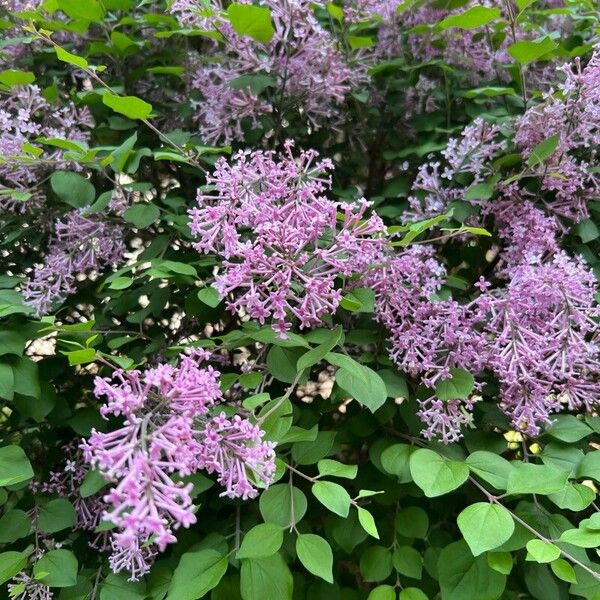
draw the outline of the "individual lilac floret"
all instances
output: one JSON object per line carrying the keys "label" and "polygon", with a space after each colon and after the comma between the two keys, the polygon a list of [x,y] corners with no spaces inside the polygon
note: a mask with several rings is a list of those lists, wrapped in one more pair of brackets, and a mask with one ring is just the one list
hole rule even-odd
{"label": "individual lilac floret", "polygon": [[72,211],[62,220],[56,220],[54,235],[50,241],[47,253],[42,264],[36,267],[34,273],[24,285],[22,292],[26,304],[33,308],[36,316],[47,314],[55,304],[62,301],[70,294],[76,292],[77,275],[99,271],[105,267],[120,263],[123,259],[125,247],[122,241],[122,232],[121,228],[108,222],[91,217],[86,217],[77,211]]}
{"label": "individual lilac floret", "polygon": [[95,396],[108,399],[101,414],[122,417],[123,426],[106,434],[93,430],[89,439],[82,444],[86,460],[114,485],[104,499],[108,506],[102,518],[115,524],[119,531],[112,536],[111,568],[116,572],[127,569],[134,580],[148,571],[154,556],[176,540],[174,533],[179,527],[188,527],[196,522],[195,508],[192,503],[192,483],[185,484],[175,477],[184,477],[203,469],[218,474],[228,496],[246,498],[256,496],[256,485],[267,486],[272,481],[275,467],[273,445],[262,441],[263,432],[239,416],[228,420],[223,415],[213,418],[207,413],[222,399],[219,383],[219,372],[210,367],[200,368],[199,362],[207,357],[206,353],[200,351],[190,356],[181,356],[176,366],[166,364],[144,371],[116,372],[114,380],[96,378]]}
{"label": "individual lilac floret", "polygon": [[327,159],[318,161],[316,151],[304,151],[294,158],[291,144],[287,142],[285,153],[278,155],[272,152],[238,152],[231,164],[220,159],[213,175],[208,178],[208,183],[215,186],[215,192],[198,194],[198,207],[190,210],[190,227],[197,240],[194,246],[198,251],[215,253],[225,259],[220,273],[216,276],[214,286],[223,298],[232,292],[235,298],[227,304],[232,314],[243,308],[248,315],[262,323],[272,319],[274,329],[284,336],[294,316],[303,328],[319,325],[323,315],[335,311],[341,299],[341,292],[336,286],[336,279],[361,273],[380,258],[385,244],[383,223],[377,215],[364,219],[368,203],[362,200],[356,205],[332,201],[323,194],[332,185],[328,173],[333,164]]}

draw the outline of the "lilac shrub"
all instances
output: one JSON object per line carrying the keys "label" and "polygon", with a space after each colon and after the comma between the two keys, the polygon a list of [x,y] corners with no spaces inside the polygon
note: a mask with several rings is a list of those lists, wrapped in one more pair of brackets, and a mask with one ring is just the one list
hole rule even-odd
{"label": "lilac shrub", "polygon": [[0,597],[45,600],[89,599],[464,600],[598,598],[600,378],[600,192],[598,183],[600,18],[594,0],[479,0],[239,0],[11,0],[0,3],[0,511]]}

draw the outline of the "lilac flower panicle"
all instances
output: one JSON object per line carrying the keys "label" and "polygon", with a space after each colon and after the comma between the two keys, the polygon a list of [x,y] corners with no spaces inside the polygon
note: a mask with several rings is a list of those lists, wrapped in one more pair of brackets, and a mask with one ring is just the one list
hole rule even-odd
{"label": "lilac flower panicle", "polygon": [[197,519],[191,497],[192,485],[178,479],[203,469],[216,473],[228,496],[246,498],[257,496],[256,485],[268,486],[274,475],[274,444],[262,441],[263,432],[246,420],[238,416],[228,419],[223,415],[212,417],[208,414],[222,399],[219,383],[219,373],[210,366],[200,368],[198,363],[208,355],[201,351],[188,356],[182,355],[177,366],[163,364],[145,371],[116,372],[113,379],[96,378],[95,396],[108,400],[101,410],[103,416],[113,415],[122,419],[122,427],[111,432],[104,433],[93,430],[90,437],[82,446],[86,460],[114,485],[104,499],[108,506],[102,518],[115,524],[119,531],[112,536],[111,568],[116,572],[127,570],[133,580],[147,572],[155,555],[177,540],[173,532],[180,527],[191,527]]}
{"label": "lilac flower panicle", "polygon": [[[48,166],[42,160],[32,163],[14,159],[24,154],[22,147],[26,142],[34,144],[37,137],[59,138],[88,143],[94,122],[88,108],[79,108],[70,102],[58,108],[50,105],[43,97],[40,88],[34,85],[12,87],[10,93],[0,99],[0,189],[5,188],[21,190],[27,190],[49,172]],[[77,169],[79,165],[64,160],[62,149],[46,150],[44,158],[49,160],[54,168],[67,167]],[[28,203],[16,203],[0,199],[0,210],[23,210]]]}
{"label": "lilac flower panicle", "polygon": [[[478,303],[462,305],[453,300],[439,300],[432,299],[444,282],[446,273],[444,267],[435,259],[433,246],[416,246],[395,257],[383,262],[381,267],[371,270],[363,277],[361,284],[369,287],[376,292],[375,317],[387,330],[390,344],[389,351],[390,357],[400,369],[414,376],[420,376],[427,387],[434,388],[438,380],[450,378],[450,369],[461,368],[476,373],[484,369],[487,351],[486,342],[480,326],[485,315]],[[440,436],[446,441],[453,441],[459,437],[461,425],[467,421],[471,404],[455,401],[447,402],[431,399],[421,403],[419,415],[428,426],[423,433],[428,437]]]}
{"label": "lilac flower panicle", "polygon": [[597,319],[600,313],[595,301],[596,279],[581,260],[571,258],[561,251],[541,264],[521,264],[510,271],[511,278],[505,289],[490,290],[489,318],[484,327],[490,338],[489,368],[501,382],[500,405],[516,428],[531,435],[538,435],[541,423],[550,423],[550,415],[563,409],[591,411],[597,406],[600,395],[600,361],[598,355]]}
{"label": "lilac flower panicle", "polygon": [[361,273],[381,256],[385,243],[383,222],[375,215],[365,219],[367,201],[360,201],[357,206],[333,201],[324,196],[331,184],[328,172],[333,167],[328,159],[318,161],[316,151],[304,151],[294,158],[291,145],[288,141],[285,152],[280,155],[270,152],[238,152],[231,164],[220,159],[213,175],[208,178],[208,183],[214,186],[215,192],[198,194],[198,207],[190,210],[190,227],[197,240],[194,245],[198,251],[216,253],[224,258],[221,272],[216,276],[214,285],[223,299],[233,292],[234,300],[227,302],[231,313],[243,309],[261,324],[273,319],[275,329],[283,335],[291,326],[291,319],[296,317],[302,329],[320,324],[322,315],[335,311],[341,299],[341,292],[335,287],[336,279]]}
{"label": "lilac flower panicle", "polygon": [[244,140],[243,122],[247,121],[254,127],[258,127],[260,118],[274,112],[273,100],[264,100],[249,87],[240,87],[234,81],[245,75],[263,74],[271,79],[279,97],[289,107],[289,111],[304,118],[314,130],[326,123],[329,128],[335,123],[346,96],[352,87],[354,76],[330,33],[323,28],[313,14],[313,3],[306,0],[263,0],[260,4],[270,9],[274,28],[273,39],[266,45],[245,36],[239,36],[222,16],[223,4],[216,0],[211,1],[208,11],[205,5],[197,0],[177,0],[170,9],[184,26],[216,30],[223,35],[223,45],[214,43],[209,50],[217,60],[208,62],[192,59],[191,87],[201,94],[202,100],[192,102],[201,136],[208,143],[227,143]]}
{"label": "lilac flower panicle", "polygon": [[73,211],[64,218],[56,221],[54,235],[50,241],[47,253],[42,264],[37,266],[33,274],[24,285],[22,292],[26,304],[32,307],[37,316],[47,314],[56,303],[62,301],[69,295],[76,291],[76,275],[90,273],[121,262],[126,248],[122,241],[122,231],[120,227],[94,217],[87,217],[78,211]]}

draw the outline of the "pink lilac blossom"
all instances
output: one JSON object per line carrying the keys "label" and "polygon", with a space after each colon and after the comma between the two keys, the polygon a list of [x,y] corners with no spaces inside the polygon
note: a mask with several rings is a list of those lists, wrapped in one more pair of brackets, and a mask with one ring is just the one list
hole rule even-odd
{"label": "pink lilac blossom", "polygon": [[597,319],[600,313],[594,297],[597,290],[595,277],[581,259],[574,259],[559,251],[552,258],[541,264],[523,264],[511,270],[511,278],[505,289],[490,291],[489,318],[485,325],[485,332],[491,337],[488,368],[496,375],[501,384],[500,407],[510,418],[515,427],[530,435],[538,435],[541,423],[550,423],[550,414],[565,409],[590,411],[597,407],[600,394],[600,363],[598,357]]}
{"label": "pink lilac blossom", "polygon": [[127,570],[133,580],[147,572],[154,556],[176,540],[174,533],[178,528],[191,526],[197,521],[191,496],[192,486],[174,478],[187,476],[201,469],[217,473],[228,497],[256,497],[256,485],[268,486],[274,474],[274,444],[262,441],[263,432],[239,416],[228,419],[223,415],[211,418],[208,413],[222,399],[219,383],[219,372],[210,367],[200,368],[199,363],[210,356],[205,351],[198,351],[189,356],[181,355],[177,366],[166,364],[144,371],[116,371],[113,379],[96,378],[94,394],[107,400],[100,413],[106,418],[111,415],[122,418],[123,426],[106,434],[93,430],[89,439],[82,444],[85,459],[114,485],[104,499],[108,506],[102,518],[113,523],[120,529],[112,537],[113,554],[110,561],[113,571]]}
{"label": "pink lilac blossom", "polygon": [[[388,331],[390,357],[400,369],[414,376],[419,376],[425,385],[433,389],[438,381],[450,378],[452,368],[461,368],[474,373],[480,373],[486,365],[487,343],[480,327],[485,318],[485,306],[475,302],[468,305],[462,305],[452,299],[446,300],[435,298],[446,277],[445,268],[436,260],[433,246],[415,246],[388,260],[379,267],[366,273],[360,283],[369,287],[376,293],[375,317]],[[433,397],[420,402],[419,415],[427,425],[422,434],[429,438],[439,436],[446,442],[455,441],[460,435],[461,426],[469,421],[473,400],[442,402]]]}
{"label": "pink lilac blossom", "polygon": [[499,274],[510,277],[511,270],[521,265],[536,264],[542,263],[544,259],[557,253],[559,249],[557,239],[559,226],[555,217],[547,215],[530,201],[505,198],[493,201],[487,206],[485,211],[493,215],[495,228],[499,236],[505,244],[502,253],[502,258],[504,265]]}
{"label": "pink lilac blossom", "polygon": [[[313,14],[313,3],[306,0],[265,0],[260,4],[270,9],[275,33],[270,43],[260,43],[247,36],[239,36],[227,21],[220,17],[221,3],[217,1],[209,3],[213,14],[207,13],[203,4],[197,0],[182,0],[173,5],[172,10],[183,24],[200,28],[215,27],[223,37],[223,44],[213,44],[212,51],[217,61],[197,62],[191,78],[191,87],[201,92],[202,100],[193,102],[200,131],[205,141],[212,143],[229,143],[243,138],[243,123],[247,121],[256,128],[261,117],[277,110],[283,119],[283,113],[301,115],[314,130],[325,123],[331,127],[352,84],[353,75],[330,33],[323,28]],[[254,76],[260,73],[271,79],[274,92],[272,99],[264,100],[248,86],[239,83],[241,76]]]}
{"label": "pink lilac blossom", "polygon": [[42,264],[37,266],[33,274],[23,286],[22,293],[26,304],[34,309],[34,313],[38,316],[44,315],[57,303],[76,291],[77,275],[90,273],[118,263],[122,261],[125,247],[122,241],[122,231],[120,227],[103,220],[84,216],[80,211],[74,211],[56,221],[54,233],[50,241],[47,253]]}
{"label": "pink lilac blossom", "polygon": [[243,308],[248,315],[262,323],[272,319],[274,329],[284,336],[296,317],[302,329],[322,324],[322,316],[335,311],[341,299],[341,291],[335,286],[338,279],[362,272],[381,257],[385,245],[383,221],[375,215],[364,219],[368,203],[362,200],[356,205],[332,201],[323,194],[332,186],[329,174],[333,164],[327,159],[318,160],[316,151],[304,151],[294,158],[291,142],[286,142],[284,153],[239,151],[230,165],[222,158],[207,182],[215,188],[214,192],[198,194],[198,207],[190,210],[190,228],[197,240],[194,246],[200,252],[212,252],[224,258],[221,272],[216,276],[214,286],[223,298],[234,292],[234,299],[227,303],[232,314]]}
{"label": "pink lilac blossom", "polygon": [[[412,194],[408,199],[410,209],[402,217],[407,221],[425,219],[444,213],[451,202],[462,199],[469,188],[480,183],[493,173],[492,160],[506,148],[506,141],[497,138],[500,131],[498,126],[489,124],[479,118],[461,132],[460,137],[450,138],[445,148],[441,153],[446,160],[443,164],[440,160],[432,160],[420,166],[412,186]],[[448,184],[459,174],[469,175],[472,180],[468,187],[456,187]]]}
{"label": "pink lilac blossom", "polygon": [[[90,140],[90,131],[94,124],[91,114],[87,108],[78,108],[70,102],[60,107],[51,106],[43,97],[40,89],[35,85],[13,87],[9,94],[0,98],[0,176],[0,189],[5,188],[20,190],[26,190],[38,183],[50,171],[49,164],[55,169],[67,167],[77,168],[76,164],[65,160],[63,150],[55,149],[46,152],[41,158],[51,162],[46,163],[40,159],[30,162],[15,159],[24,155],[23,144],[30,143],[34,144],[37,137],[57,138],[86,143]],[[4,201],[0,201],[0,210],[11,208]],[[18,203],[22,207],[27,203]]]}
{"label": "pink lilac blossom", "polygon": [[518,122],[516,128],[515,143],[526,156],[530,156],[533,149],[537,144],[554,135],[558,136],[558,142],[554,153],[538,167],[544,191],[552,192],[550,200],[545,200],[547,209],[558,215],[577,221],[588,218],[588,202],[600,195],[600,177],[589,168],[597,161],[597,146],[600,142],[600,50],[596,49],[588,64],[583,69],[579,57],[573,64],[561,67],[567,78],[559,87],[559,95],[548,93],[543,103],[529,109]]}

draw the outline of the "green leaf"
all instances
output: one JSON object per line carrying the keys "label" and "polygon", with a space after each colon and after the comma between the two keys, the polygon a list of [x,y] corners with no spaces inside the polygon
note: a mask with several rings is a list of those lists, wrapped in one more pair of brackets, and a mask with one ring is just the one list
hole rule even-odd
{"label": "green leaf", "polygon": [[538,465],[527,463],[517,463],[513,468],[508,476],[507,491],[508,494],[550,494],[559,492],[565,487],[569,474],[567,471],[557,470],[552,467],[545,465]]}
{"label": "green leaf", "polygon": [[325,456],[329,454],[333,445],[337,432],[333,431],[319,431],[313,441],[299,442],[294,444],[292,448],[292,458],[297,464],[301,465],[314,464]]}
{"label": "green leaf", "polygon": [[362,554],[360,560],[360,571],[364,580],[368,582],[374,582],[386,580],[393,570],[392,558],[392,554],[390,550],[382,546],[370,546]]}
{"label": "green leaf", "polygon": [[199,290],[197,294],[198,299],[209,307],[214,308],[220,304],[221,300],[218,291],[211,287],[206,287]]}
{"label": "green leaf", "polygon": [[559,540],[582,548],[596,548],[600,546],[600,531],[587,530],[581,529],[568,529],[561,534]]}
{"label": "green leaf", "polygon": [[577,477],[590,477],[600,482],[600,450],[596,450],[586,454],[579,464],[577,470]]}
{"label": "green leaf", "polygon": [[33,477],[33,471],[30,463],[22,448],[15,445],[5,446],[0,448],[0,486],[5,486],[12,485],[26,481]]}
{"label": "green leaf", "polygon": [[31,84],[35,79],[35,75],[31,72],[11,69],[0,71],[0,83],[9,87]]}
{"label": "green leaf", "polygon": [[398,546],[393,553],[392,562],[396,571],[401,574],[414,579],[421,579],[423,563],[423,559],[420,552],[409,546]]}
{"label": "green leaf", "polygon": [[343,517],[348,517],[351,499],[347,491],[340,485],[336,483],[325,481],[318,481],[312,485],[312,493],[327,509]]}
{"label": "green leaf", "polygon": [[93,470],[89,470],[86,474],[79,489],[79,493],[82,498],[86,498],[91,496],[107,485],[107,482],[99,471]]}
{"label": "green leaf", "polygon": [[508,483],[508,477],[513,467],[507,460],[494,453],[483,450],[477,450],[467,457],[466,462],[472,472],[491,485],[495,488],[501,490],[505,490]]}
{"label": "green leaf", "polygon": [[69,52],[58,46],[54,46],[57,58],[61,61],[83,69],[90,67],[88,61],[82,57],[76,55]]}
{"label": "green leaf", "polygon": [[0,543],[10,543],[29,535],[31,531],[31,520],[27,514],[22,510],[18,509],[13,509],[7,511],[0,519]]}
{"label": "green leaf", "polygon": [[572,415],[558,415],[553,421],[552,425],[546,429],[545,433],[558,440],[569,443],[574,443],[593,433],[592,429],[583,421]]}
{"label": "green leaf", "polygon": [[533,167],[546,161],[555,151],[560,140],[560,133],[557,133],[539,142],[532,150],[527,162],[528,167]]}
{"label": "green leaf", "polygon": [[0,398],[3,398],[12,401],[14,397],[14,372],[11,365],[4,363],[0,363]]}
{"label": "green leaf", "polygon": [[277,81],[269,76],[261,74],[244,74],[227,83],[227,85],[232,88],[237,89],[244,89],[248,88],[253,92],[258,95],[266,89],[270,87],[277,87]]}
{"label": "green leaf", "polygon": [[331,459],[323,459],[318,462],[318,468],[320,476],[333,476],[342,478],[353,479],[357,476],[358,469],[357,465],[347,465]]}
{"label": "green leaf", "polygon": [[20,571],[24,568],[27,563],[27,554],[24,552],[8,551],[6,552],[0,553],[0,585],[11,579]]}
{"label": "green leaf", "polygon": [[438,567],[439,582],[443,600],[470,600],[476,598],[482,600],[495,600],[501,597],[505,587],[506,577],[489,567],[485,556],[473,557],[465,541],[458,541],[450,544],[443,549],[439,556]]}
{"label": "green leaf", "polygon": [[538,539],[533,539],[526,543],[527,552],[526,561],[534,561],[540,563],[548,563],[553,561],[560,557],[560,549],[552,543],[547,543]]}
{"label": "green leaf", "polygon": [[271,13],[268,8],[256,6],[249,4],[242,4],[234,2],[228,6],[227,11],[231,25],[239,36],[249,36],[258,41],[264,43],[268,43],[272,38],[274,34],[274,29],[271,20]]}
{"label": "green leaf", "polygon": [[410,462],[410,471],[415,482],[423,491],[427,497],[434,497],[443,495],[461,486],[467,479],[469,475],[469,469],[466,464],[458,461],[445,459],[435,452],[427,449],[418,449],[411,455]]}
{"label": "green leaf", "polygon": [[424,592],[417,588],[412,587],[408,587],[401,590],[398,596],[398,600],[428,600],[427,596]]}
{"label": "green leaf", "polygon": [[522,65],[526,65],[537,60],[552,51],[558,47],[557,43],[549,37],[546,37],[539,41],[533,41],[525,40],[517,42],[508,47],[509,54]]}
{"label": "green leaf", "polygon": [[103,103],[107,106],[111,108],[116,112],[122,114],[131,119],[146,119],[150,117],[153,109],[152,105],[135,96],[120,96],[108,93],[107,93],[102,96]]}
{"label": "green leaf", "polygon": [[333,576],[332,572],[333,560],[333,554],[330,546],[328,542],[320,536],[312,534],[299,534],[296,541],[296,551],[300,561],[308,571],[330,583],[333,583]]}
{"label": "green leaf", "polygon": [[183,554],[174,572],[168,591],[168,598],[174,600],[195,600],[202,597],[218,585],[227,569],[229,559],[213,549],[207,549],[196,552],[188,552]]}
{"label": "green leaf", "polygon": [[115,172],[120,173],[125,169],[125,166],[137,142],[137,132],[135,132],[115,149],[111,154],[112,159],[110,163],[111,166]]}
{"label": "green leaf", "polygon": [[388,395],[388,397],[397,398],[408,398],[409,394],[408,386],[405,379],[400,375],[391,370],[388,369],[377,372],[385,383]]}
{"label": "green leaf", "polygon": [[578,483],[569,483],[561,491],[548,496],[550,500],[560,508],[575,511],[582,511],[591,505],[595,498],[595,494],[593,490],[586,486]]}
{"label": "green leaf", "polygon": [[256,526],[249,530],[244,537],[239,550],[236,555],[236,559],[249,558],[264,558],[275,554],[280,548],[283,542],[283,531],[281,527],[272,523],[263,523]]}
{"label": "green leaf", "polygon": [[569,583],[577,583],[576,575],[574,570],[570,563],[568,563],[565,559],[560,558],[553,561],[550,566],[554,574],[560,579]]}
{"label": "green leaf", "polygon": [[[242,559],[240,589],[243,600],[292,600],[293,586],[293,578],[286,563],[278,553],[270,557],[261,559]],[[180,600],[174,598],[171,600]]]}
{"label": "green leaf", "polygon": [[75,585],[77,581],[78,562],[73,552],[65,549],[50,550],[42,556],[33,567],[33,574],[37,578],[45,574],[42,578],[43,584],[50,587],[69,587]]}
{"label": "green leaf", "polygon": [[372,589],[367,598],[367,600],[396,600],[396,592],[395,588],[389,585],[380,585],[373,589]]}
{"label": "green leaf", "polygon": [[359,506],[357,508],[358,514],[358,518],[359,522],[362,527],[368,534],[377,539],[380,539],[380,537],[373,517],[369,511],[364,508]]}
{"label": "green leaf", "polygon": [[579,236],[581,240],[584,244],[594,240],[600,237],[600,231],[594,221],[590,219],[586,219],[576,224],[574,228],[574,232]]}
{"label": "green leaf", "polygon": [[12,365],[14,376],[14,389],[15,393],[34,398],[41,399],[41,391],[39,379],[39,374],[38,363],[24,356],[12,360]]}
{"label": "green leaf", "polygon": [[395,529],[401,536],[411,538],[426,539],[429,528],[429,519],[426,511],[419,507],[415,506],[410,506],[397,511],[395,522]]}
{"label": "green leaf", "polygon": [[96,358],[96,352],[94,348],[87,348],[83,349],[66,352],[62,352],[67,356],[70,366],[74,366],[88,363],[93,362]]}
{"label": "green leaf", "polygon": [[158,220],[160,216],[160,211],[158,207],[153,204],[147,203],[137,203],[130,207],[124,212],[123,217],[126,221],[133,224],[136,228],[143,229],[147,228]]}
{"label": "green leaf", "polygon": [[306,512],[307,508],[307,499],[303,492],[295,486],[290,486],[287,484],[278,484],[270,487],[260,495],[259,504],[260,512],[265,522],[273,523],[281,527],[288,528],[297,523],[302,519]]}
{"label": "green leaf", "polygon": [[474,388],[474,378],[470,373],[462,369],[456,368],[450,368],[451,377],[448,379],[439,379],[435,387],[436,395],[440,400],[444,401],[467,398]]}
{"label": "green leaf", "polygon": [[489,8],[479,5],[470,8],[462,13],[445,17],[439,24],[440,29],[446,29],[452,27],[462,29],[472,29],[484,26],[493,21],[501,16],[501,12],[499,8]]}
{"label": "green leaf", "polygon": [[316,347],[308,351],[298,359],[296,367],[297,373],[316,364],[325,358],[328,353],[338,344],[342,336],[343,329],[339,326],[327,333],[326,339]]}
{"label": "green leaf", "polygon": [[467,507],[458,515],[457,522],[460,530],[471,550],[473,556],[478,556],[484,552],[495,549],[500,546],[510,538],[515,528],[513,519],[507,509],[500,505],[483,502],[478,502]]}
{"label": "green leaf", "polygon": [[57,532],[67,528],[71,528],[74,526],[76,519],[75,511],[71,503],[65,499],[57,499],[49,501],[42,509],[38,518],[38,525],[41,531],[48,534]]}
{"label": "green leaf", "polygon": [[412,476],[410,470],[410,457],[416,451],[415,447],[407,444],[394,444],[383,451],[380,458],[383,470],[398,477],[399,483],[406,483],[412,481]]}
{"label": "green leaf", "polygon": [[367,48],[373,46],[374,41],[371,37],[367,36],[355,36],[351,35],[347,37],[347,39],[349,44],[352,50],[355,50],[363,48]]}
{"label": "green leaf", "polygon": [[94,187],[90,181],[77,173],[66,171],[55,171],[51,177],[50,181],[51,187],[55,194],[62,200],[75,208],[82,208],[93,203],[95,198],[96,193]]}
{"label": "green leaf", "polygon": [[[105,579],[101,586],[99,600],[144,600],[148,597],[145,592],[145,585],[143,581],[137,581],[135,582],[127,580],[127,575],[122,573],[120,574],[109,573]],[[86,597],[80,600],[88,600]]]}
{"label": "green leaf", "polygon": [[380,376],[373,370],[357,362],[353,370],[349,370],[345,368],[339,368],[335,375],[335,381],[339,387],[353,398],[360,404],[367,407],[373,413],[384,404],[388,396],[386,385]]}
{"label": "green leaf", "polygon": [[117,277],[111,280],[109,285],[109,289],[120,290],[126,289],[130,287],[133,283],[133,279],[129,277]]}
{"label": "green leaf", "polygon": [[101,22],[104,16],[104,11],[101,4],[98,0],[85,0],[85,2],[81,2],[80,0],[56,0],[58,8],[71,18],[77,20],[81,19],[83,20]]}
{"label": "green leaf", "polygon": [[511,552],[498,551],[496,552],[488,552],[487,557],[488,565],[494,570],[502,574],[507,575],[512,571],[513,565],[513,558]]}

